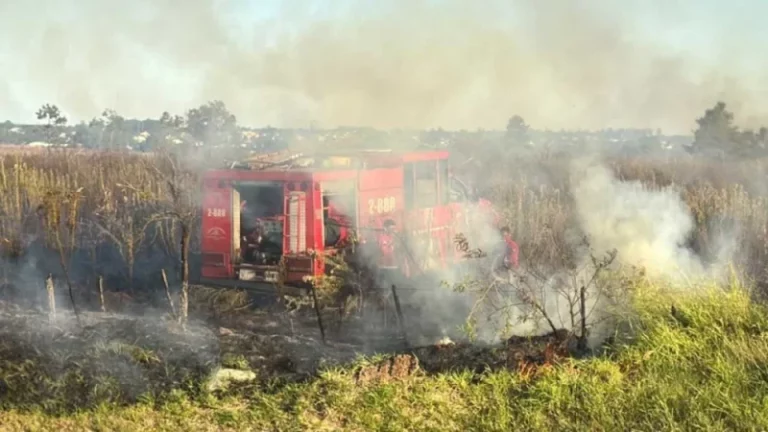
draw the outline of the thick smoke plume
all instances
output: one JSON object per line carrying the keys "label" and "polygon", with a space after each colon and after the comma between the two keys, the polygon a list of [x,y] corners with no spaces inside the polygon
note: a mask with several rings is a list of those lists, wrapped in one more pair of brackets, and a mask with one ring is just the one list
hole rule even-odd
{"label": "thick smoke plume", "polygon": [[[510,275],[496,273],[493,280],[480,280],[471,291],[456,293],[426,292],[412,299],[420,303],[434,306],[437,312],[420,316],[419,324],[438,321],[443,333],[455,337],[457,329],[471,309],[483,308],[476,330],[480,340],[493,343],[505,332],[511,334],[541,334],[551,332],[553,326],[579,332],[581,324],[580,291],[583,287],[589,345],[596,346],[611,332],[617,316],[630,310],[628,293],[618,280],[595,276],[603,271],[599,267],[606,265],[605,270],[625,268],[640,268],[648,278],[679,287],[689,282],[722,280],[735,253],[738,226],[720,233],[720,238],[715,238],[715,254],[707,257],[702,256],[688,244],[696,225],[689,207],[676,186],[662,188],[646,185],[639,181],[621,181],[607,166],[593,159],[572,161],[569,189],[575,214],[573,232],[577,233],[568,246],[575,259],[575,268],[540,268],[538,263],[524,262],[522,268]],[[494,232],[492,225],[478,220],[474,229],[487,232],[487,236],[470,236],[481,242],[477,245],[492,251]],[[446,271],[440,274],[443,279],[455,283],[462,282],[454,271]],[[615,251],[615,260],[606,259],[606,252]]]}
{"label": "thick smoke plume", "polygon": [[[441,127],[452,128],[501,127],[512,113],[521,113],[533,126],[553,128],[660,127],[672,132],[689,132],[693,118],[719,98],[727,100],[740,119],[755,120],[767,113],[763,97],[745,89],[765,88],[764,68],[733,61],[733,55],[747,49],[730,30],[722,37],[714,32],[706,50],[715,57],[702,61],[686,47],[641,42],[637,35],[655,33],[644,26],[649,20],[632,6],[612,2],[530,1],[399,0],[376,3],[355,1],[329,2],[295,1],[283,5],[197,0],[185,1],[183,9],[173,0],[140,0],[128,6],[115,0],[79,1],[0,2],[0,65],[6,78],[0,86],[0,116],[27,121],[41,102],[58,103],[72,118],[88,120],[108,106],[129,117],[157,117],[163,109],[178,113],[212,99],[222,99],[243,124],[285,127],[306,126]],[[668,29],[667,20],[695,24],[675,5],[648,6],[657,13],[650,21]],[[235,17],[258,15],[247,24]]]}
{"label": "thick smoke plume", "polygon": [[[615,177],[609,168],[599,164],[577,161],[572,172],[572,190],[575,208],[581,230],[588,236],[592,248],[597,251],[617,250],[619,262],[643,268],[649,276],[677,280],[682,278],[717,277],[734,252],[727,242],[721,241],[716,263],[707,263],[693,251],[687,241],[695,228],[693,216],[680,191],[673,187],[653,189],[639,181],[621,181]],[[723,238],[735,238],[735,231]]]}

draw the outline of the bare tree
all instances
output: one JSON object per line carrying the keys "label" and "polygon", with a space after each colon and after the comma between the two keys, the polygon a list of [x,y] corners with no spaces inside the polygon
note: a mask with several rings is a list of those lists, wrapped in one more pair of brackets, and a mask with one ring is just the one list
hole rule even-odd
{"label": "bare tree", "polygon": [[527,319],[544,320],[553,332],[557,332],[559,326],[567,327],[578,336],[580,347],[586,348],[588,333],[588,327],[598,324],[601,318],[593,319],[594,312],[604,298],[610,295],[609,286],[598,279],[601,275],[614,261],[617,255],[616,251],[610,251],[600,258],[590,255],[589,260],[576,267],[551,274],[543,273],[534,268],[530,268],[506,280],[506,285],[512,288],[516,298],[520,300],[522,310],[528,309]]}
{"label": "bare tree", "polygon": [[609,305],[618,303],[622,287],[604,273],[615,262],[617,251],[610,251],[598,258],[596,253],[588,248],[584,249],[584,254],[590,258],[577,265],[564,265],[559,268],[538,268],[533,265],[517,270],[501,270],[498,262],[477,249],[470,249],[466,240],[460,235],[456,240],[459,250],[463,252],[466,258],[477,260],[476,273],[469,275],[462,281],[453,285],[454,290],[473,295],[475,300],[467,318],[465,330],[474,338],[478,321],[481,316],[485,321],[499,323],[502,328],[498,329],[505,337],[510,336],[516,326],[531,322],[536,328],[542,324],[554,333],[563,328],[568,328],[578,339],[580,348],[586,348],[590,328],[599,324],[609,316]]}

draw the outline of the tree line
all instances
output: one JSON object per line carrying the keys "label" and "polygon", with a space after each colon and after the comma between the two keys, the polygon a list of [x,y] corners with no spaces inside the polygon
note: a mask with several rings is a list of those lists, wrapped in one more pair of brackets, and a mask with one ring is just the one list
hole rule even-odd
{"label": "tree line", "polygon": [[87,122],[72,124],[62,110],[54,104],[46,103],[36,112],[36,117],[40,123],[36,125],[17,125],[9,121],[0,124],[0,142],[16,144],[27,144],[35,142],[42,142],[55,146],[77,146],[92,149],[152,151],[166,147],[235,146],[249,141],[238,124],[235,115],[231,113],[222,101],[214,100],[189,110],[183,115],[174,115],[166,111],[157,118],[140,120],[126,118],[112,109],[105,109],[101,114]]}
{"label": "tree line", "polygon": [[[261,134],[244,134],[247,129],[239,126],[235,115],[231,113],[222,101],[214,99],[179,116],[164,111],[158,118],[141,120],[126,118],[112,109],[107,109],[89,121],[72,124],[58,106],[46,102],[36,113],[39,125],[16,125],[9,121],[0,124],[0,143],[27,144],[40,141],[53,145],[80,146],[92,149],[151,151],[168,147],[237,147],[245,144],[254,149],[282,150],[287,144],[285,139],[280,139],[276,129],[267,127]],[[768,155],[768,128],[762,127],[756,130],[738,128],[734,123],[734,114],[728,110],[724,102],[720,101],[695,120],[696,125],[688,151],[698,155],[747,157]],[[556,143],[536,142],[536,134],[520,115],[514,115],[509,120],[502,134],[491,138],[481,128],[475,133],[451,133],[440,129],[421,132],[420,139],[426,146],[468,139],[492,140],[491,145],[503,153],[537,150]],[[646,153],[658,150],[661,145],[661,130],[630,139],[631,143],[620,143],[615,146],[634,147],[627,152]],[[369,131],[365,133],[351,131],[355,137],[367,142],[385,139]],[[341,133],[351,132],[342,128]]]}
{"label": "tree line", "polygon": [[[743,157],[768,156],[768,127],[761,127],[757,130],[741,128],[735,125],[733,113],[728,110],[725,102],[719,101],[711,108],[707,109],[703,115],[695,120],[696,127],[693,131],[693,138],[687,150],[689,153],[701,156],[728,157]],[[527,146],[531,142],[530,127],[521,116],[515,115],[509,119],[501,145],[506,150],[518,150]],[[646,137],[646,141],[638,143],[646,147],[650,144],[658,146],[653,137]],[[661,131],[657,131],[655,136],[659,136]]]}

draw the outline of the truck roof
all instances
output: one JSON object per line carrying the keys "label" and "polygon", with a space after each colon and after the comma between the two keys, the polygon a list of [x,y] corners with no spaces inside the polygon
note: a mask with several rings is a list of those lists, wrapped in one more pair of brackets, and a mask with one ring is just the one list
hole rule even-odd
{"label": "truck roof", "polygon": [[378,167],[393,166],[410,162],[447,159],[450,153],[445,150],[430,150],[402,151],[387,149],[323,149],[307,152],[285,151],[253,156],[231,164],[229,169],[240,169],[266,171],[303,171],[308,172],[333,169],[358,169],[368,167]]}

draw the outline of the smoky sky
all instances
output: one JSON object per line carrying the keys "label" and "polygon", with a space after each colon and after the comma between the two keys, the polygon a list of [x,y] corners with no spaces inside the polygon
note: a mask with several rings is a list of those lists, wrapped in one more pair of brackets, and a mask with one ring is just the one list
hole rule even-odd
{"label": "smoky sky", "polygon": [[[31,121],[35,110],[45,102],[57,103],[73,120],[87,120],[109,107],[128,117],[158,117],[164,111],[179,113],[212,99],[222,99],[242,124],[253,126],[302,127],[370,126],[380,128],[445,128],[450,129],[503,128],[510,115],[520,114],[535,128],[594,129],[608,127],[647,127],[685,134],[695,127],[694,119],[722,99],[734,110],[740,124],[752,127],[765,123],[768,79],[759,56],[745,49],[742,40],[752,37],[734,21],[717,20],[716,11],[701,10],[695,19],[677,2],[667,2],[666,17],[655,38],[637,38],[655,18],[628,1],[626,9],[608,1],[527,0],[470,2],[457,0],[327,1],[265,2],[263,14],[255,3],[246,1],[172,0],[40,0],[27,2],[0,0],[0,119]],[[700,16],[711,16],[712,24],[687,33],[681,30]],[[685,41],[707,46],[706,55],[691,49]]]}

